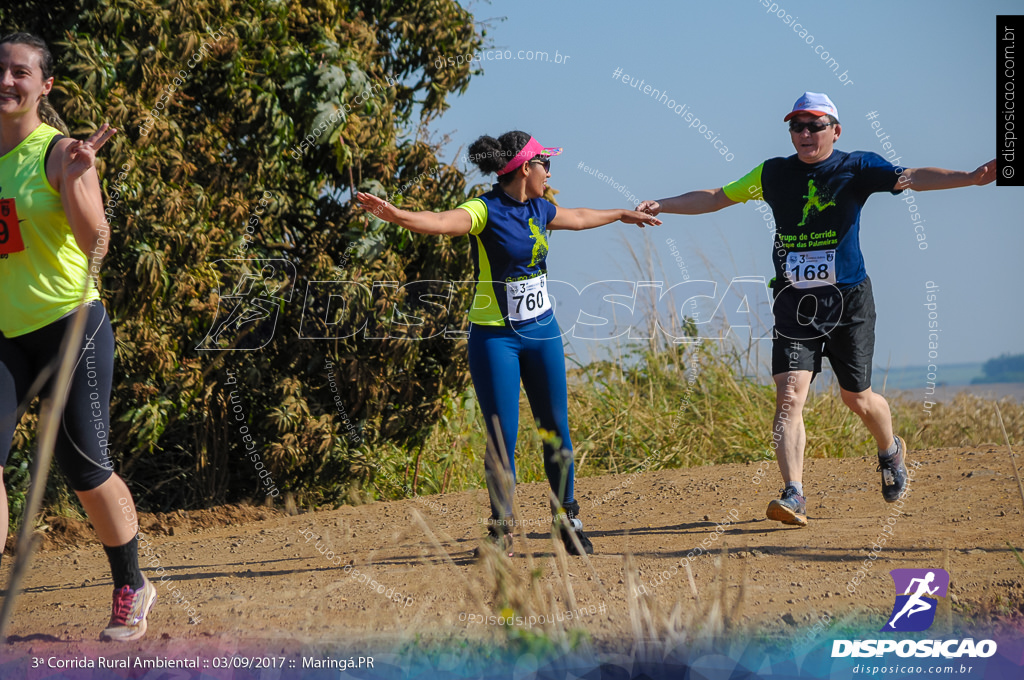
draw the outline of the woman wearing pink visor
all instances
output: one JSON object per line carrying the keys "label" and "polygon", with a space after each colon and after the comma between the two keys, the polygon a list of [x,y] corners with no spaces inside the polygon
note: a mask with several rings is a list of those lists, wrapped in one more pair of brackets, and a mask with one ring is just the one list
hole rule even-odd
{"label": "woman wearing pink visor", "polygon": [[485,475],[491,499],[490,535],[512,557],[512,530],[514,522],[511,494],[502,489],[501,456],[494,445],[500,438],[507,453],[507,471],[515,481],[515,448],[518,426],[520,380],[523,385],[539,427],[552,434],[544,440],[545,471],[559,506],[552,508],[563,543],[570,554],[594,553],[578,519],[579,505],[574,498],[574,469],[568,420],[566,375],[563,345],[546,286],[547,231],[584,230],[620,221],[630,224],[661,224],[649,215],[626,209],[595,210],[559,208],[543,198],[552,157],[561,153],[561,148],[545,148],[525,132],[511,131],[496,139],[483,135],[469,147],[469,158],[483,173],[497,172],[497,182],[489,192],[446,212],[409,212],[363,192],[356,195],[362,207],[380,218],[417,233],[453,236],[469,235],[476,281],[475,299],[469,315],[471,326],[468,344],[470,371],[488,432],[488,454],[485,458]]}

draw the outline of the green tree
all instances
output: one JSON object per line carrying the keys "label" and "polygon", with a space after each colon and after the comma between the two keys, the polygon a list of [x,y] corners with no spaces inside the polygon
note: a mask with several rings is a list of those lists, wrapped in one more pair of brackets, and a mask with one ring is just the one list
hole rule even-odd
{"label": "green tree", "polygon": [[[414,307],[427,340],[366,340],[363,334],[328,341],[299,338],[305,290],[309,281],[373,282],[471,279],[467,241],[419,237],[355,211],[351,197],[357,188],[385,195],[409,185],[394,201],[419,209],[450,209],[467,196],[466,182],[455,166],[437,164],[438,145],[427,136],[426,125],[446,109],[449,95],[466,90],[470,67],[436,69],[436,56],[478,51],[484,34],[455,0],[203,1],[89,0],[79,3],[32,0],[0,9],[0,26],[38,34],[49,42],[57,63],[53,103],[79,138],[108,121],[120,131],[103,151],[98,168],[111,210],[112,246],[102,272],[102,292],[118,338],[110,441],[120,472],[130,480],[144,507],[160,509],[226,501],[267,491],[246,448],[254,449],[279,491],[296,490],[313,502],[342,500],[350,484],[363,484],[378,470],[374,445],[388,439],[409,450],[422,442],[447,396],[469,384],[464,351],[441,331],[448,317],[443,307],[415,303],[407,290],[382,289],[365,302],[372,324],[388,320],[390,300]],[[274,262],[277,291],[255,306],[269,317],[240,327],[232,321],[217,341],[206,335],[230,310],[222,303],[245,274],[261,282],[266,259]],[[16,439],[15,465],[26,457],[34,442],[30,413]],[[367,314],[351,303],[332,318],[343,327]],[[456,289],[452,308],[465,309],[469,290]],[[325,367],[330,360],[340,400],[335,402]],[[315,328],[312,305],[303,332]],[[296,149],[308,134],[316,145]]]}
{"label": "green tree", "polygon": [[1024,382],[1024,354],[1013,355],[1005,354],[987,361],[982,365],[983,376],[972,379],[971,384]]}

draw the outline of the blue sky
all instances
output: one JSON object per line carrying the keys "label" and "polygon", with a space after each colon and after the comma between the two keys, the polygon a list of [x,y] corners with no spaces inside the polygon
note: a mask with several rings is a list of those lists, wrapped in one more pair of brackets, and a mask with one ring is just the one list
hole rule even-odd
{"label": "blue sky", "polygon": [[[1019,2],[811,2],[788,0],[776,3],[809,33],[805,38],[758,0],[718,2],[522,2],[464,3],[487,28],[488,47],[519,56],[519,50],[548,52],[548,60],[490,60],[431,131],[451,138],[445,160],[455,159],[477,136],[521,129],[564,151],[552,164],[551,184],[562,207],[626,208],[629,192],[644,200],[723,186],[767,159],[794,153],[782,118],[803,91],[827,92],[838,107],[843,128],[837,149],[884,152],[867,115],[872,110],[905,165],[971,170],[995,156],[995,16],[1020,10]],[[928,364],[926,283],[939,287],[935,310],[941,327],[937,364],[981,361],[1003,353],[1024,353],[1024,323],[1014,287],[1024,245],[1021,213],[1024,189],[993,185],[914,194],[928,248],[920,250],[908,204],[886,193],[872,196],[862,214],[861,240],[878,307],[876,366]],[[668,239],[672,239],[690,277],[717,281],[719,298],[736,276],[771,276],[770,233],[751,203],[704,216],[664,216],[664,226],[643,230],[618,224],[582,233],[560,233],[552,237],[548,276],[581,287],[606,279],[647,279],[632,265],[624,239],[638,252],[648,248],[662,262],[655,270],[667,287],[684,280]],[[611,77],[616,68],[668,94],[714,132],[711,142],[665,104]],[[577,168],[581,162],[629,188],[622,192]],[[584,355],[595,347],[594,341],[573,340],[573,350]],[[843,83],[820,52],[837,62]],[[469,168],[471,182],[492,181]],[[733,160],[721,154],[726,145]]]}

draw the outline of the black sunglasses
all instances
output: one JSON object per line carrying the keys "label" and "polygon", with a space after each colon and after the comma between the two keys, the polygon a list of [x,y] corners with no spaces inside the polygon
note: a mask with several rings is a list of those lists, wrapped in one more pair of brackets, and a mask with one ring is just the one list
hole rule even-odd
{"label": "black sunglasses", "polygon": [[795,133],[802,133],[805,129],[810,131],[812,133],[817,133],[834,124],[835,123],[822,123],[818,121],[805,122],[791,121],[789,123],[789,131]]}
{"label": "black sunglasses", "polygon": [[534,159],[529,162],[532,164],[538,164],[543,166],[545,172],[549,172],[551,163],[550,159]]}

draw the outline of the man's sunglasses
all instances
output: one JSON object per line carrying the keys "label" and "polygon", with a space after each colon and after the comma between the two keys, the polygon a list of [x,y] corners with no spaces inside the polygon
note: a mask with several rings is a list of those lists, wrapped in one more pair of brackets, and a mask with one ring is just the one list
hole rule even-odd
{"label": "man's sunglasses", "polygon": [[812,133],[817,133],[834,124],[832,123],[822,123],[818,121],[805,122],[791,121],[789,123],[789,131],[795,133],[801,133],[805,130],[808,130]]}

